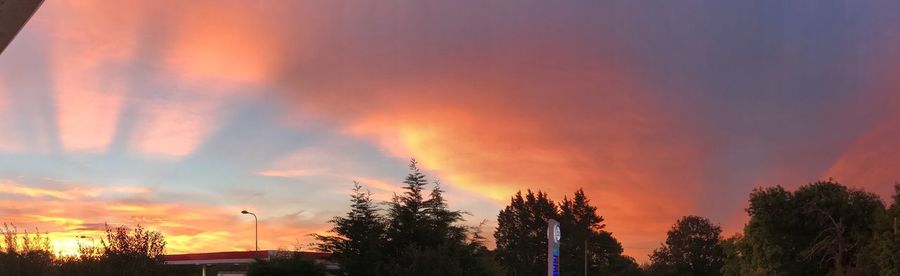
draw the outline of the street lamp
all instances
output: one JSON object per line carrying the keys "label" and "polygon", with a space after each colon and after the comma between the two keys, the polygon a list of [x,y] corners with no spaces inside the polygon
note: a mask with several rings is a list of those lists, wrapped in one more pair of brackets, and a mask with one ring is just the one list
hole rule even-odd
{"label": "street lamp", "polygon": [[80,236],[75,236],[76,238],[81,239],[87,239],[91,240],[91,246],[93,247],[95,246],[95,242],[94,238],[89,236],[82,235]]}
{"label": "street lamp", "polygon": [[[91,240],[91,250],[96,250],[97,245],[95,244],[94,243],[94,237],[86,236],[75,236],[76,239],[86,239]],[[81,243],[78,243],[78,247],[81,248]]]}
{"label": "street lamp", "polygon": [[256,215],[256,214],[253,213],[246,210],[242,210],[241,213],[244,214],[249,214],[253,216],[255,221],[255,250],[254,254],[257,254],[258,250],[258,219]]}

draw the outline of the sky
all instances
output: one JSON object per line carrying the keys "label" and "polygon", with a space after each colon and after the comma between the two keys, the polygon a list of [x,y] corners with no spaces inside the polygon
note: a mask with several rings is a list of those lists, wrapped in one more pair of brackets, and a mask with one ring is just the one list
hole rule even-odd
{"label": "sky", "polygon": [[46,1],[0,57],[0,222],[14,223],[20,230],[48,232],[57,251],[70,255],[82,234],[99,240],[105,225],[142,225],[165,234],[169,254],[253,249],[253,218],[239,213],[245,209],[258,213],[261,249],[309,247],[310,234],[326,232],[330,218],[347,212],[353,181],[358,181],[381,202],[400,190],[410,158],[416,158],[431,178],[442,182],[451,208],[468,211],[467,225],[486,221],[485,233],[492,234],[497,215],[517,190],[545,190],[556,201],[582,187],[626,252],[641,262],[665,239],[665,233],[681,215],[702,215],[721,225],[726,235],[742,230],[749,191],[756,187],[780,185],[790,188],[829,178],[888,198],[900,176],[900,66],[900,3],[888,1],[855,2],[835,1],[513,1],[104,1]]}

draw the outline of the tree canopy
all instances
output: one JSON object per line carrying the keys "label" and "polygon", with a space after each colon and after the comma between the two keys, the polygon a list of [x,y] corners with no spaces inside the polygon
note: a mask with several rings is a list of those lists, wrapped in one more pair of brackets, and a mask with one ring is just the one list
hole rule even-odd
{"label": "tree canopy", "polygon": [[100,239],[100,246],[90,246],[78,245],[79,256],[54,256],[50,240],[47,235],[38,232],[32,233],[19,233],[15,226],[4,224],[0,231],[3,236],[3,241],[0,245],[0,275],[110,275],[163,275],[163,254],[166,243],[164,237],[160,232],[149,230],[139,225],[133,228],[122,226],[112,228],[106,224],[105,237]]}
{"label": "tree canopy", "polygon": [[495,232],[496,248],[498,260],[507,270],[508,275],[538,275],[546,273],[547,231],[547,220],[559,218],[559,212],[556,204],[544,193],[539,190],[536,194],[529,189],[524,196],[519,191],[511,199],[510,204],[503,209],[498,216],[498,226]]}
{"label": "tree canopy", "polygon": [[632,258],[622,255],[623,248],[610,232],[605,231],[604,219],[597,213],[597,208],[591,205],[583,190],[578,189],[572,199],[566,198],[558,204],[551,200],[546,193],[527,190],[524,196],[519,192],[511,198],[510,204],[503,209],[498,216],[498,227],[495,233],[498,260],[507,270],[507,275],[540,275],[546,273],[547,223],[549,219],[559,220],[562,234],[560,249],[560,270],[563,275],[584,275],[587,268],[587,275],[627,275],[639,273],[639,268]]}
{"label": "tree canopy", "polygon": [[667,237],[665,243],[651,254],[651,261],[650,272],[656,275],[693,275],[700,276],[721,274],[721,269],[725,260],[725,256],[721,243],[721,228],[711,223],[708,219],[697,216],[685,216],[677,221],[667,233]]}
{"label": "tree canopy", "polygon": [[748,212],[750,219],[744,229],[743,237],[734,241],[731,255],[737,260],[730,260],[729,271],[739,271],[743,274],[794,275],[824,275],[877,274],[878,268],[874,266],[869,248],[875,234],[873,228],[879,215],[884,212],[883,204],[877,195],[860,190],[852,189],[834,181],[821,181],[802,186],[796,192],[790,192],[779,186],[755,189],[751,194]]}

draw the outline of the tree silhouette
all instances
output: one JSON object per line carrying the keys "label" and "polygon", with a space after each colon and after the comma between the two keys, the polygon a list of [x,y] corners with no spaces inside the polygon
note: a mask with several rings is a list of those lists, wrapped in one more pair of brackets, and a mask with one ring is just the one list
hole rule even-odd
{"label": "tree silhouette", "polygon": [[160,232],[152,231],[146,229],[139,225],[132,229],[122,226],[111,228],[106,224],[106,237],[100,241],[103,247],[102,262],[106,271],[114,275],[156,275],[160,273],[164,261],[163,256],[166,243],[164,238]]}
{"label": "tree silhouette", "polygon": [[529,189],[523,198],[521,191],[511,198],[510,204],[503,209],[498,216],[498,226],[495,233],[497,258],[507,270],[507,275],[540,275],[546,273],[547,219],[559,219],[559,212],[557,206],[545,193],[539,191],[535,194]]}
{"label": "tree silhouette", "polygon": [[858,190],[850,189],[838,182],[824,181],[801,186],[796,192],[785,191],[781,186],[754,190],[750,197],[750,206],[747,210],[751,218],[744,230],[744,236],[739,247],[743,270],[766,274],[807,275],[824,275],[871,274],[875,273],[870,254],[862,249],[868,248],[874,235],[873,228],[877,217],[885,208],[877,195]]}
{"label": "tree silhouette", "polygon": [[622,245],[613,237],[611,233],[604,230],[605,226],[603,217],[597,215],[597,207],[590,205],[590,201],[585,195],[583,189],[578,189],[571,200],[565,197],[559,205],[561,230],[564,234],[561,240],[561,272],[566,275],[626,275],[635,274],[639,270],[637,264],[630,258],[622,255],[623,251]]}
{"label": "tree silhouette", "polygon": [[381,252],[386,241],[384,219],[377,214],[379,210],[370,199],[371,193],[367,191],[363,192],[358,182],[354,182],[353,195],[351,195],[351,210],[343,217],[335,217],[329,221],[334,227],[329,231],[332,235],[316,235],[319,251],[332,252],[332,256],[338,263],[342,271],[350,275],[378,275],[382,273],[383,256]]}
{"label": "tree silhouette", "polygon": [[650,273],[664,275],[694,275],[698,276],[709,275],[721,275],[721,270],[725,257],[723,249],[720,243],[721,239],[721,228],[711,223],[708,219],[697,216],[685,216],[677,221],[675,225],[668,231],[665,243],[651,254],[651,260]]}
{"label": "tree silhouette", "polygon": [[320,250],[331,252],[342,266],[342,273],[349,275],[492,275],[491,254],[483,244],[483,238],[478,231],[461,225],[463,212],[449,209],[439,184],[435,183],[427,198],[423,194],[428,183],[426,175],[421,172],[416,161],[412,160],[409,167],[410,171],[404,181],[404,193],[395,196],[387,205],[386,214],[382,215],[372,202],[368,193],[363,193],[357,182],[351,201],[351,211],[344,217],[336,217],[331,220],[333,227],[331,236],[317,236]]}

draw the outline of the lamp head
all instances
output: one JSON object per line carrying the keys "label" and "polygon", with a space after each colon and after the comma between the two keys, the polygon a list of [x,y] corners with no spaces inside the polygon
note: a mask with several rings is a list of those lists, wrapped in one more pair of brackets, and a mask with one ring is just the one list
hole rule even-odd
{"label": "lamp head", "polygon": [[244,214],[248,214],[251,212],[245,211],[247,210],[242,210],[241,213]]}

